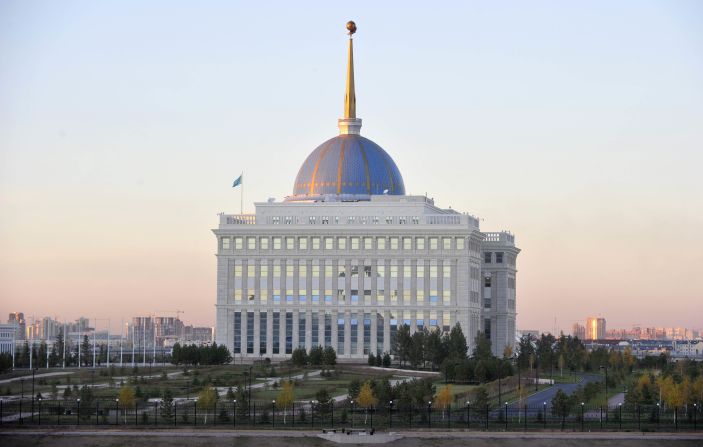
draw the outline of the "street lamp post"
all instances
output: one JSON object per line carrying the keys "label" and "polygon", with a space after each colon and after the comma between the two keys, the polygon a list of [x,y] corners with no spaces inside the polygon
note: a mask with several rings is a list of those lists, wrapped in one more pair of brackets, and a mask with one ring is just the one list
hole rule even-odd
{"label": "street lamp post", "polygon": [[583,402],[581,402],[581,430],[583,433],[584,429],[584,407],[585,403]]}
{"label": "street lamp post", "polygon": [[608,419],[608,408],[609,410],[608,403],[608,370],[607,365],[601,365],[600,368],[604,370],[605,374],[605,395],[606,415],[606,423]]}
{"label": "street lamp post", "polygon": [[431,428],[431,410],[432,402],[430,401],[428,401],[428,408],[427,406],[428,414],[428,428]]}
{"label": "street lamp post", "polygon": [[468,430],[470,427],[470,401],[467,401],[466,404],[467,413],[466,416],[467,416],[466,427]]}
{"label": "street lamp post", "polygon": [[233,429],[236,429],[236,409],[237,399],[233,400]]}
{"label": "street lamp post", "polygon": [[660,408],[661,410],[660,404],[661,403],[657,402],[657,427],[659,431],[660,425]]}
{"label": "street lamp post", "polygon": [[77,425],[80,425],[80,398],[79,398],[76,400],[77,404]]}
{"label": "street lamp post", "polygon": [[115,399],[116,405],[116,421],[115,425],[119,425],[119,398],[117,398]]}
{"label": "street lamp post", "polygon": [[507,400],[504,404],[505,412],[505,429],[507,432],[508,426],[508,403]]}
{"label": "street lamp post", "polygon": [[272,400],[272,427],[275,428],[275,407],[276,399]]}
{"label": "street lamp post", "polygon": [[618,404],[619,408],[619,429],[622,430],[622,403],[620,403]]}
{"label": "street lamp post", "polygon": [[35,367],[33,368],[32,369],[32,386],[31,407],[31,417],[32,423],[34,420],[34,409],[35,389],[35,372],[37,368]]}
{"label": "street lamp post", "polygon": [[38,398],[38,410],[39,408],[38,416],[38,424],[41,425],[41,403],[42,399],[40,398]]}
{"label": "street lamp post", "polygon": [[351,420],[351,427],[353,430],[354,426],[354,418],[355,404],[354,400],[351,400],[352,409]]}
{"label": "street lamp post", "polygon": [[21,395],[19,407],[19,421],[21,425],[23,422],[22,408],[23,394],[23,389],[24,379],[23,379],[20,381],[21,385]]}
{"label": "street lamp post", "polygon": [[388,408],[389,422],[389,429],[392,428],[392,412],[393,400],[391,400],[390,399]]}
{"label": "street lamp post", "polygon": [[311,428],[315,429],[314,428],[314,402],[312,399],[310,402],[311,426]]}
{"label": "street lamp post", "polygon": [[547,414],[547,405],[545,400],[543,403],[543,426],[546,430]]}

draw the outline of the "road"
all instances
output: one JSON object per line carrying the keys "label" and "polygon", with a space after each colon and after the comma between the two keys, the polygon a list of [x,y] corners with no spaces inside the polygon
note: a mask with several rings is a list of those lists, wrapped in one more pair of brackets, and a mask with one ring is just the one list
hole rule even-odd
{"label": "road", "polygon": [[[509,411],[517,411],[518,407],[522,407],[526,404],[528,408],[527,411],[528,415],[536,415],[542,408],[546,401],[547,408],[551,408],[551,401],[560,389],[569,396],[579,387],[591,382],[598,382],[604,380],[603,376],[592,374],[580,374],[581,381],[577,383],[557,383],[550,387],[530,395],[526,399],[520,406],[518,401],[514,401],[508,405]],[[524,411],[522,408],[519,410]]]}

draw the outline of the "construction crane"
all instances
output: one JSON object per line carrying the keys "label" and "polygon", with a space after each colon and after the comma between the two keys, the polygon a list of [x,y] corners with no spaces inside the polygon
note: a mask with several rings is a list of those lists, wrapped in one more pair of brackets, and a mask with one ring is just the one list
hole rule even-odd
{"label": "construction crane", "polygon": [[178,319],[180,320],[180,314],[185,313],[186,312],[177,309],[175,310],[158,310],[154,312],[157,313],[176,313]]}

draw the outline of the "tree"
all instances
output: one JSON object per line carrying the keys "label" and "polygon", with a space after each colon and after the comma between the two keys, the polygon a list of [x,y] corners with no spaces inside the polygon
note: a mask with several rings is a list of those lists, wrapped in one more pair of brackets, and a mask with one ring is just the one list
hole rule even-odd
{"label": "tree", "polygon": [[322,359],[322,363],[323,365],[328,367],[336,365],[336,354],[335,349],[330,346],[328,346],[324,348]]}
{"label": "tree", "polygon": [[447,355],[448,348],[447,343],[443,343],[442,337],[439,329],[435,328],[425,336],[425,348],[426,358],[430,361],[432,370],[434,371],[436,367],[442,364]]}
{"label": "tree", "polygon": [[[449,383],[441,389],[437,395],[435,399],[436,405],[437,407],[445,410],[449,408],[453,400],[452,387]],[[443,414],[443,420],[444,418],[444,412]]]}
{"label": "tree", "polygon": [[493,356],[491,349],[491,345],[489,340],[485,336],[483,332],[479,331],[476,336],[475,341],[475,347],[473,353],[473,357],[477,360],[484,360],[491,359]]}
{"label": "tree", "polygon": [[474,404],[479,411],[490,408],[490,404],[489,397],[487,389],[485,385],[480,385],[482,386],[477,387],[473,394],[473,400]]}
{"label": "tree", "polygon": [[366,424],[368,415],[369,409],[376,406],[379,400],[375,396],[370,381],[366,381],[361,387],[357,398],[357,402],[359,406],[365,409],[365,417],[364,424]]}
{"label": "tree", "polygon": [[197,403],[199,407],[205,411],[204,423],[207,424],[208,410],[212,409],[217,401],[218,397],[216,390],[209,385],[205,385],[202,389],[198,395]]}
{"label": "tree", "polygon": [[369,366],[376,366],[376,358],[372,352],[370,352],[368,356],[368,358],[367,362]]}
{"label": "tree", "polygon": [[350,380],[348,387],[348,398],[351,399],[355,399],[358,395],[360,391],[361,385],[361,381],[357,378],[353,378],[355,379]]}
{"label": "tree", "polygon": [[235,395],[234,391],[232,387],[229,387],[227,391],[226,396],[227,400],[231,400],[235,399]]}
{"label": "tree", "polygon": [[425,358],[425,345],[426,335],[425,331],[417,331],[410,336],[411,343],[408,352],[408,359],[410,363],[413,368],[417,368],[420,364],[424,362]]}
{"label": "tree", "polygon": [[0,354],[0,373],[3,373],[11,370],[12,368],[12,355],[9,353],[4,353]]}
{"label": "tree", "polygon": [[410,332],[410,328],[408,324],[403,324],[397,329],[396,338],[396,342],[395,351],[402,366],[405,362],[409,360],[412,343]]}
{"label": "tree", "polygon": [[322,388],[316,392],[315,398],[317,401],[317,409],[321,415],[325,415],[329,413],[331,409],[332,405],[331,398],[329,393],[326,388]]}
{"label": "tree", "polygon": [[306,350],[302,347],[297,347],[292,353],[291,360],[294,366],[303,367],[307,365],[308,361],[308,356]]}
{"label": "tree", "polygon": [[287,409],[292,405],[294,400],[293,383],[290,381],[283,381],[281,389],[277,397],[276,401],[276,405],[278,408],[283,410],[284,418],[283,424],[286,424],[286,419]]}
{"label": "tree", "polygon": [[87,335],[85,335],[81,344],[81,357],[80,362],[81,360],[82,365],[87,366],[92,362],[92,347],[90,343]]}
{"label": "tree", "polygon": [[530,359],[534,354],[533,338],[531,334],[528,334],[521,337],[518,346],[518,350],[517,365],[520,370],[524,370],[530,367],[531,369]]}
{"label": "tree", "polygon": [[308,356],[308,362],[313,366],[318,366],[322,365],[323,361],[323,350],[322,346],[318,345],[319,346],[312,347]]}
{"label": "tree", "polygon": [[135,393],[133,388],[129,385],[123,385],[118,394],[119,404],[123,410],[124,418],[126,424],[126,413],[128,408],[133,408],[135,401]]}
{"label": "tree", "polygon": [[391,361],[390,354],[387,352],[385,352],[383,356],[383,360],[382,363],[383,367],[387,368],[391,366]]}
{"label": "tree", "polygon": [[467,342],[460,325],[457,322],[450,331],[447,343],[447,356],[453,359],[466,359],[468,350]]}
{"label": "tree", "polygon": [[161,415],[164,419],[168,420],[172,417],[173,403],[173,397],[171,392],[169,388],[166,388],[163,393],[161,402],[160,407],[160,411]]}
{"label": "tree", "polygon": [[558,365],[560,369],[560,376],[563,376],[563,370],[565,363],[564,353],[560,353],[558,360]]}
{"label": "tree", "polygon": [[553,398],[551,402],[552,406],[552,411],[557,415],[566,418],[570,412],[571,402],[568,396],[560,388]]}

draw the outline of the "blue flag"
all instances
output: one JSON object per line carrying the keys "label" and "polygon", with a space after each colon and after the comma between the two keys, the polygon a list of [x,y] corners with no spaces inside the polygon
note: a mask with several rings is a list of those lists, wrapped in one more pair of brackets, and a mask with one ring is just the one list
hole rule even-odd
{"label": "blue flag", "polygon": [[238,178],[234,180],[232,187],[236,187],[242,185],[243,179],[243,172]]}

